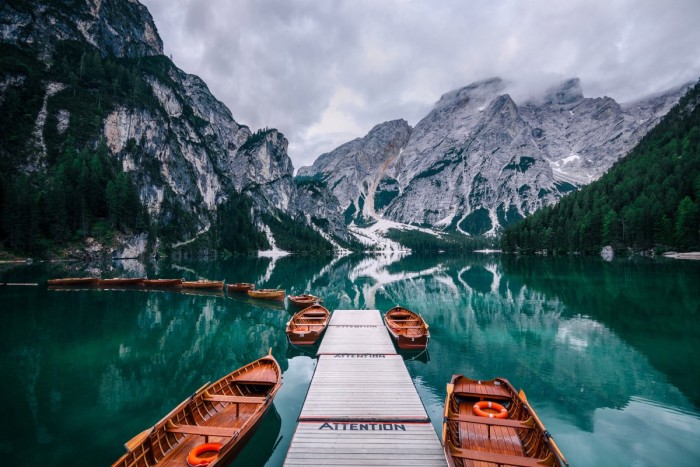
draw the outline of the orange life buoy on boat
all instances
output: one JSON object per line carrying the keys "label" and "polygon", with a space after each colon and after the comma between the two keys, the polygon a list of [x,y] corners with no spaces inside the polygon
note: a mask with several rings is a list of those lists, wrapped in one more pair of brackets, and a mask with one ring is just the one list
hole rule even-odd
{"label": "orange life buoy on boat", "polygon": [[[495,402],[485,401],[481,401],[474,404],[473,408],[473,412],[477,415],[483,417],[493,418],[504,419],[508,417],[508,412],[506,408],[500,404]],[[484,411],[483,408],[490,408],[499,411],[499,413],[489,413]]]}
{"label": "orange life buoy on boat", "polygon": [[[191,467],[202,466],[207,466],[217,458],[223,444],[219,443],[206,443],[197,446],[190,451],[186,461]],[[207,452],[214,452],[213,455],[205,457],[199,455]]]}

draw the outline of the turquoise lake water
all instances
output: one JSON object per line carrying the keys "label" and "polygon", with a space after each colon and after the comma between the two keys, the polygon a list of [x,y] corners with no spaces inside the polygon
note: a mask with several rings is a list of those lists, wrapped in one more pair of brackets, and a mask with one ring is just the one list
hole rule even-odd
{"label": "turquoise lake water", "polygon": [[[403,353],[410,374],[437,431],[440,427],[446,384],[455,372],[482,380],[502,376],[524,392],[572,466],[628,465],[641,466],[700,466],[700,263],[668,260],[621,259],[608,263],[596,258],[522,258],[477,254],[458,258],[443,256],[351,256],[333,259],[300,257],[270,258],[240,258],[208,263],[165,263],[147,266],[131,261],[113,263],[106,272],[65,263],[0,266],[0,282],[45,282],[46,278],[85,275],[205,278],[230,282],[255,282],[260,287],[284,287],[288,293],[310,292],[322,296],[328,309],[378,308],[382,313],[398,303],[424,315],[433,335],[426,354]],[[3,423],[0,427],[0,453],[8,465],[90,466],[109,465],[123,453],[123,443],[162,418],[175,405],[202,386],[263,355],[271,348],[283,370],[283,386],[255,436],[233,466],[282,465],[316,364],[313,352],[296,349],[288,344],[283,329],[293,309],[226,295],[192,295],[166,291],[82,289],[56,291],[41,287],[0,287],[0,362]]]}

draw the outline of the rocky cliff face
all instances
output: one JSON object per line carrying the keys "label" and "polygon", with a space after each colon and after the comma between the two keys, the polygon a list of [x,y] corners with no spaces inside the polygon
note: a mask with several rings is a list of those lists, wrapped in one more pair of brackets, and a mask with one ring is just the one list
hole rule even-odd
{"label": "rocky cliff face", "polygon": [[162,55],[163,45],[151,16],[146,7],[135,0],[90,0],[70,2],[46,2],[15,0],[6,0],[0,8],[0,37],[2,42],[28,45],[35,49],[43,60],[50,60],[57,41],[72,40],[88,43],[100,50],[104,55],[110,54],[119,57],[134,57]]}
{"label": "rocky cliff face", "polygon": [[[174,233],[173,243],[184,244],[210,231],[208,238],[213,239],[219,206],[231,197],[248,196],[253,200],[253,221],[263,230],[263,215],[275,215],[279,212],[308,225],[308,229],[318,229],[318,224],[330,226],[326,231],[345,241],[350,239],[332,195],[321,185],[312,194],[306,189],[298,189],[293,179],[294,168],[287,153],[288,141],[276,130],[253,132],[246,126],[236,122],[228,108],[214,97],[200,78],[183,72],[162,54],[162,43],[152,19],[146,8],[134,0],[90,0],[71,2],[25,2],[12,0],[0,6],[0,35],[2,42],[30,51],[48,68],[56,61],[56,44],[69,42],[84,50],[98,50],[100,55],[121,64],[145,82],[147,98],[140,102],[126,101],[104,102],[99,104],[109,109],[89,141],[92,146],[103,138],[112,154],[131,177],[152,221]],[[46,95],[42,118],[38,118],[34,134],[42,142],[47,129],[65,136],[71,132],[72,116],[69,110],[51,105],[51,96],[67,87],[63,82],[41,84]],[[15,73],[0,77],[0,101],[9,86],[21,87],[26,78]],[[25,163],[24,171],[46,169],[46,150],[45,146]],[[81,64],[90,60],[84,52]]]}
{"label": "rocky cliff face", "polygon": [[[399,222],[449,229],[472,235],[490,234],[546,205],[554,203],[565,193],[596,179],[639,141],[678,100],[687,87],[681,88],[622,106],[610,98],[587,98],[583,96],[579,79],[571,79],[551,89],[542,99],[516,104],[506,92],[506,84],[500,78],[491,78],[445,94],[426,117],[420,121],[405,139],[376,138],[372,133],[384,126],[395,128],[393,122],[377,126],[368,136],[346,144],[321,157],[309,168],[303,170],[304,175],[322,177],[340,200],[342,207],[355,205],[357,212],[370,213]],[[365,200],[364,206],[359,206],[356,200]]]}
{"label": "rocky cliff face", "polygon": [[[411,128],[405,120],[395,120],[375,126],[364,138],[358,138],[339,147],[332,152],[321,155],[311,167],[301,167],[298,172],[299,177],[316,177],[326,183],[338,199],[340,207],[346,214],[346,222],[369,220],[374,214],[374,207],[382,204],[383,200],[375,200],[373,197],[380,183],[387,166],[399,156],[400,151],[406,144],[411,133]],[[385,180],[383,183],[384,191],[388,192],[390,183]]]}

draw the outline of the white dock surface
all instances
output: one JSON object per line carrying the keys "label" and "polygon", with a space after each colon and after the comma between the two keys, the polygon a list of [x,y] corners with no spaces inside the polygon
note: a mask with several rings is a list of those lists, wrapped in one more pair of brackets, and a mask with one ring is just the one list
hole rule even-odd
{"label": "white dock surface", "polygon": [[389,335],[384,326],[360,325],[329,325],[318,350],[317,355],[356,354],[368,354],[383,355],[396,354],[396,351]]}
{"label": "white dock surface", "polygon": [[391,466],[447,466],[440,442],[429,419],[401,356],[397,354],[378,310],[335,310],[318,351],[319,359],[284,465]]}
{"label": "white dock surface", "polygon": [[328,422],[300,422],[297,428],[284,465],[291,466],[324,466],[329,465],[344,466],[446,466],[445,457],[432,425],[428,423],[413,424],[391,423],[347,423],[330,421]]}
{"label": "white dock surface", "polygon": [[429,419],[401,356],[397,355],[321,355],[319,359],[299,420],[404,420],[429,422]]}
{"label": "white dock surface", "polygon": [[382,318],[378,310],[335,310],[332,314],[329,324],[333,326],[346,325],[361,325],[384,326]]}

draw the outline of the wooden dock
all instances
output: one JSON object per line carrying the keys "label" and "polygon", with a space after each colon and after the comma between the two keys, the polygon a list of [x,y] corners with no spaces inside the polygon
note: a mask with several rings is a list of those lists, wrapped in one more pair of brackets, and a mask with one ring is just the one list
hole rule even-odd
{"label": "wooden dock", "polygon": [[289,466],[329,465],[356,466],[378,465],[447,466],[441,445],[408,372],[401,356],[397,354],[378,310],[336,310],[332,315],[328,328],[317,353],[319,358],[284,465]]}

